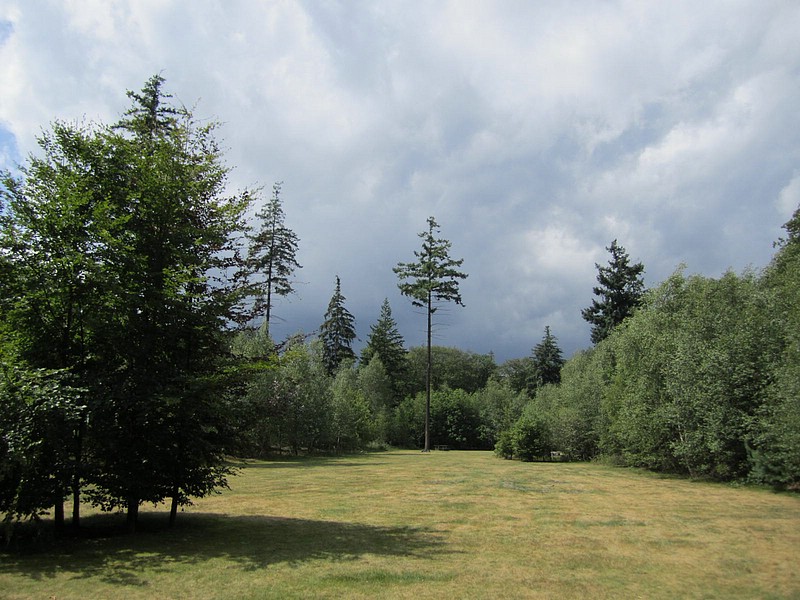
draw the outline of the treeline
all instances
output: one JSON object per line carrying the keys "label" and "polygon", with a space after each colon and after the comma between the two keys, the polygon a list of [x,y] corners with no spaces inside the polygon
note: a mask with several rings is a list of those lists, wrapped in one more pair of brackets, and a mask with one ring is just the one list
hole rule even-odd
{"label": "treeline", "polygon": [[780,241],[773,261],[762,273],[726,274],[719,279],[684,275],[681,269],[660,285],[644,294],[640,307],[593,347],[572,357],[563,367],[560,384],[540,388],[513,427],[503,434],[497,449],[499,455],[532,458],[557,451],[574,460],[604,458],[620,464],[720,480],[744,480],[784,487],[800,485],[800,208],[786,227],[789,237]]}
{"label": "treeline", "polygon": [[[346,309],[339,279],[316,339],[308,343],[303,335],[274,345],[268,335],[274,297],[292,293],[298,237],[284,225],[279,182],[269,200],[248,220],[259,191],[228,192],[227,169],[214,136],[216,123],[198,123],[188,109],[171,103],[160,76],[153,76],[139,92],[128,92],[132,107],[114,125],[54,123],[39,139],[39,151],[15,172],[0,173],[0,509],[8,541],[16,522],[52,512],[57,530],[66,527],[65,502],[72,498],[72,526],[79,527],[83,501],[104,509],[126,511],[129,527],[135,530],[140,505],[170,501],[170,523],[181,505],[225,487],[231,471],[225,457],[283,452],[346,452],[374,445],[419,443],[417,412],[406,409],[426,386],[426,352],[406,351],[386,302],[359,367],[350,345],[354,337],[354,319]],[[436,352],[443,367],[433,383],[471,391],[483,389],[491,371],[484,357],[447,349]],[[431,300],[453,294],[451,267],[413,287],[414,295]],[[434,239],[435,221],[431,218],[428,244],[441,262],[448,242]],[[451,423],[452,443],[471,448],[475,440]]]}
{"label": "treeline", "polygon": [[[316,337],[299,335],[276,344],[268,334],[273,297],[291,293],[298,239],[283,223],[279,183],[251,226],[246,217],[258,193],[227,193],[227,170],[214,137],[214,124],[196,122],[188,110],[170,104],[157,75],[139,93],[129,92],[132,106],[113,126],[56,124],[40,138],[40,156],[31,156],[18,173],[0,176],[0,507],[8,541],[14,523],[53,511],[56,528],[65,527],[64,501],[72,498],[72,525],[79,526],[81,502],[88,501],[106,510],[125,510],[133,530],[141,504],[169,501],[173,521],[178,507],[228,485],[226,456],[262,456],[272,453],[338,453],[392,445],[428,449],[430,443],[458,449],[495,449],[500,455],[531,460],[556,453],[576,461],[602,457],[623,464],[720,479],[745,479],[789,487],[800,482],[800,224],[795,213],[772,264],[762,273],[728,274],[717,280],[678,273],[646,294],[641,283],[642,264],[631,265],[623,248],[612,242],[609,267],[599,267],[597,299],[581,316],[592,324],[593,347],[565,361],[549,327],[529,356],[497,365],[492,356],[436,346],[406,349],[386,300],[360,358],[352,351],[355,318],[347,311],[339,279]],[[415,261],[396,266],[401,291],[427,312],[429,333],[437,301],[461,303],[457,282],[465,277],[431,216]]]}
{"label": "treeline", "polygon": [[[291,342],[278,353],[263,329],[238,334],[233,351],[251,367],[239,371],[244,375],[238,393],[230,406],[235,432],[236,447],[230,450],[241,456],[263,456],[282,453],[338,453],[388,447],[422,448],[424,443],[425,379],[426,347],[415,347],[401,352],[400,370],[388,371],[378,353],[373,352],[374,336],[359,362],[345,361],[332,375],[326,368],[323,343],[318,339],[307,343],[300,337]],[[437,373],[431,396],[431,438],[436,445],[448,445],[454,449],[492,449],[500,431],[512,426],[528,397],[500,384],[492,378],[498,369],[492,357],[444,347],[432,347],[433,372]]]}

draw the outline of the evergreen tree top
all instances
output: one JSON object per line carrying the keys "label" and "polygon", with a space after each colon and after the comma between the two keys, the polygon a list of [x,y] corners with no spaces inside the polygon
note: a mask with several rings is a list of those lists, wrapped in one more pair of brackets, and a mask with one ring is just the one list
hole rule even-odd
{"label": "evergreen tree top", "polygon": [[[399,263],[393,270],[402,281],[397,285],[402,294],[411,298],[413,306],[426,307],[432,301],[451,301],[464,307],[459,289],[459,279],[464,279],[469,276],[457,269],[463,264],[463,259],[455,260],[450,258],[449,253],[452,244],[448,240],[435,237],[440,230],[435,218],[431,216],[427,220],[428,230],[417,234],[423,241],[421,250],[413,252],[418,261],[410,263]],[[431,306],[431,313],[435,312],[436,308]]]}
{"label": "evergreen tree top", "polygon": [[600,298],[592,301],[592,305],[581,313],[584,319],[592,324],[591,338],[593,343],[597,343],[609,335],[612,329],[630,315],[640,303],[644,290],[642,275],[645,266],[641,263],[631,264],[627,251],[615,239],[607,249],[612,256],[607,267],[596,263],[598,286],[593,287],[593,293]]}
{"label": "evergreen tree top", "polygon": [[178,117],[185,116],[189,113],[183,108],[178,109],[163,101],[173,98],[171,94],[165,94],[162,90],[165,80],[159,73],[147,80],[140,93],[127,90],[127,96],[134,102],[133,106],[124,113],[122,118],[115,128],[127,130],[140,137],[150,138],[173,131],[177,125]]}

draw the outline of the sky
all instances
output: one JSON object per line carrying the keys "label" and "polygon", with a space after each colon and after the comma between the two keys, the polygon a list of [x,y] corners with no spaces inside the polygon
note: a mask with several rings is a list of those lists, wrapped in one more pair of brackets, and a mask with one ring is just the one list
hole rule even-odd
{"label": "sky", "polygon": [[295,295],[277,301],[272,332],[278,338],[319,328],[339,275],[347,309],[356,317],[360,351],[386,297],[408,347],[425,344],[425,316],[398,292],[393,266],[412,261],[428,216],[434,216],[469,277],[460,284],[465,307],[446,305],[436,315],[434,343],[479,353],[493,352],[498,362],[529,355],[549,325],[566,357],[590,345],[590,328],[579,312],[591,304],[598,263],[606,265],[614,238],[645,268],[645,285],[656,286],[680,267],[709,277],[767,266],[787,220],[800,203],[800,3],[795,0],[620,1],[520,0],[296,0],[0,0],[0,168],[11,169],[37,151],[36,137],[55,120],[114,123],[129,105],[126,90],[139,91],[150,75],[162,74],[166,91],[202,120],[217,120],[232,190],[263,187],[263,201],[280,180],[286,223],[300,238]]}

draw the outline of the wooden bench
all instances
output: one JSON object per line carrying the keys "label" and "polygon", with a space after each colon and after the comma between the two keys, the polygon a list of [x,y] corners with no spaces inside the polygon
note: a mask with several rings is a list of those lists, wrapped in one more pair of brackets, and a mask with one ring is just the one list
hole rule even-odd
{"label": "wooden bench", "polygon": [[441,451],[447,451],[449,450],[449,446],[447,445],[434,445],[434,450]]}

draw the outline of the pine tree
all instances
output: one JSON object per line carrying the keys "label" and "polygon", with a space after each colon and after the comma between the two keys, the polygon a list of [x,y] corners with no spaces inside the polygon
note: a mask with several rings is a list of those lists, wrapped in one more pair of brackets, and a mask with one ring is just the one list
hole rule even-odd
{"label": "pine tree", "polygon": [[397,328],[397,324],[392,316],[391,308],[388,299],[385,299],[382,305],[379,319],[371,328],[369,336],[361,357],[361,363],[366,366],[375,355],[379,358],[392,384],[395,400],[400,401],[402,392],[401,388],[407,368],[404,340]]}
{"label": "pine tree", "polygon": [[533,348],[533,362],[534,366],[533,379],[530,383],[530,387],[537,388],[547,384],[555,384],[560,382],[561,377],[560,375],[561,369],[565,362],[561,350],[558,345],[557,339],[551,332],[549,326],[546,326],[544,336],[541,342]]}
{"label": "pine tree", "polygon": [[409,263],[399,263],[393,270],[401,281],[398,286],[402,294],[410,297],[413,305],[426,309],[427,322],[426,400],[424,452],[430,452],[430,408],[432,363],[431,354],[432,317],[438,308],[434,303],[442,301],[451,301],[463,306],[459,288],[459,279],[465,279],[468,275],[457,270],[463,263],[463,259],[454,260],[448,255],[452,244],[448,240],[436,238],[435,234],[439,232],[439,227],[432,215],[427,221],[429,229],[417,235],[423,240],[421,251],[414,251],[417,262]]}
{"label": "pine tree", "polygon": [[284,225],[284,214],[280,197],[281,183],[274,183],[273,188],[273,197],[256,215],[260,222],[260,227],[254,235],[248,237],[250,244],[248,251],[248,266],[251,272],[263,280],[254,285],[255,300],[252,311],[252,315],[264,315],[264,326],[268,331],[273,307],[273,295],[286,296],[294,292],[291,277],[294,271],[302,267],[296,259],[299,239],[296,234]]}
{"label": "pine tree", "polygon": [[601,299],[592,301],[592,305],[581,312],[583,318],[592,324],[591,339],[594,344],[598,343],[607,337],[615,326],[631,315],[633,311],[640,303],[644,290],[642,275],[644,268],[643,263],[630,264],[630,259],[624,248],[615,239],[607,249],[612,255],[607,267],[596,264],[598,271],[597,281],[600,285],[593,288],[593,293]]}
{"label": "pine tree", "polygon": [[355,323],[355,318],[344,306],[345,298],[341,292],[340,279],[337,275],[335,290],[324,317],[324,321],[320,328],[320,336],[323,347],[323,362],[328,373],[333,376],[344,360],[355,360],[355,354],[351,347],[352,341],[356,338]]}

